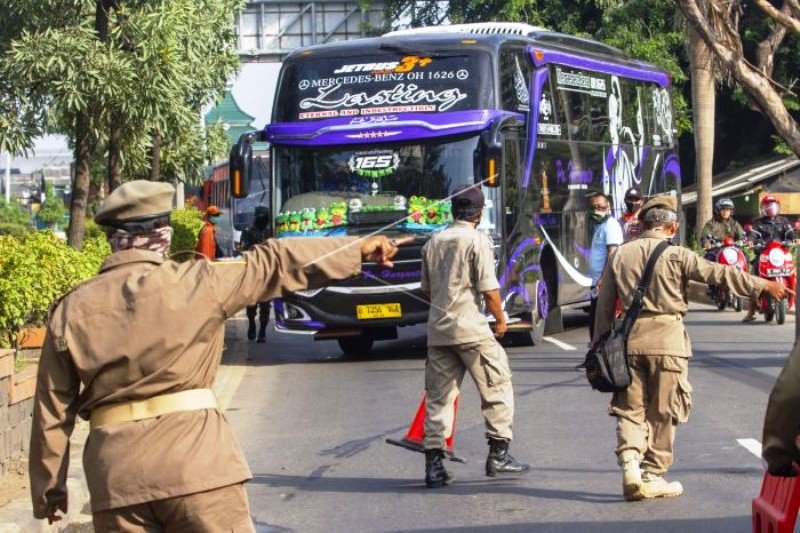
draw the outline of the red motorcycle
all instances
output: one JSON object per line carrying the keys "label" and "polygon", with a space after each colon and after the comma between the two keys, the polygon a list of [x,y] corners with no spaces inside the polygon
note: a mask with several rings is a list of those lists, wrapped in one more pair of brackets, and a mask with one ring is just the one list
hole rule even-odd
{"label": "red motorcycle", "polygon": [[[793,255],[789,247],[792,243],[793,235],[790,240],[788,232],[784,241],[773,240],[765,244],[755,246],[754,250],[758,253],[758,277],[781,283],[794,292],[796,285],[796,273]],[[791,294],[788,299],[776,301],[769,295],[761,295],[759,311],[764,314],[765,321],[770,322],[775,318],[777,324],[784,324],[787,312],[794,304],[795,297]]]}
{"label": "red motorcycle", "polygon": [[[746,273],[749,268],[747,257],[742,250],[743,241],[734,241],[732,237],[726,236],[721,244],[710,235],[706,236],[713,247],[706,252],[705,256],[708,260],[741,270]],[[716,303],[720,312],[729,306],[733,308],[737,311],[741,311],[743,307],[743,303],[741,298],[729,290],[728,286],[722,285],[710,287],[710,296]]]}

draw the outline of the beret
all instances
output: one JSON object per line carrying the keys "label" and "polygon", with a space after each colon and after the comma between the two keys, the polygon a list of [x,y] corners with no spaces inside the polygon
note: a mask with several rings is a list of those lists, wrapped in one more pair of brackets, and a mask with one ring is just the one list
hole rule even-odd
{"label": "beret", "polygon": [[168,214],[172,211],[175,191],[174,187],[168,183],[143,180],[134,180],[123,184],[114,190],[102,203],[94,218],[96,223],[106,225],[116,222],[127,222],[143,220]]}
{"label": "beret", "polygon": [[[653,209],[657,209],[670,212],[677,215],[678,208],[677,199],[675,196],[667,195],[660,195],[652,198],[646,201],[642,207],[639,216],[640,220],[646,220],[645,215],[646,217],[647,212]],[[677,217],[668,217],[675,221]],[[660,218],[664,217],[655,217]]]}
{"label": "beret", "polygon": [[483,193],[478,185],[464,185],[456,188],[453,192],[451,198],[452,208],[483,209],[485,201]]}

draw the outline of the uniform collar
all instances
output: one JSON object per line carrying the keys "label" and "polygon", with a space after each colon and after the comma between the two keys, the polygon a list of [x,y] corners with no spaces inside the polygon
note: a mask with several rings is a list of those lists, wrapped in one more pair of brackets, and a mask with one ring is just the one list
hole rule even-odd
{"label": "uniform collar", "polygon": [[640,234],[639,238],[651,238],[661,240],[666,240],[666,238],[663,234],[659,233],[654,230],[646,230]]}
{"label": "uniform collar", "polygon": [[455,220],[453,224],[455,226],[468,227],[473,229],[475,228],[474,223],[468,221],[462,220]]}
{"label": "uniform collar", "polygon": [[112,254],[106,259],[100,269],[101,273],[114,268],[132,263],[145,262],[157,264],[162,264],[165,259],[161,254],[152,251],[134,248],[134,249],[123,250]]}

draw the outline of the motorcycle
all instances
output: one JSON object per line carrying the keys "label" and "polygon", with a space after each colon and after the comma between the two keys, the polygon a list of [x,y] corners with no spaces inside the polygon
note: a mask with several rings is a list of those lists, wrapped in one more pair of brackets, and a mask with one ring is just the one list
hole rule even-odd
{"label": "motorcycle", "polygon": [[[796,272],[793,255],[790,248],[795,238],[791,230],[786,233],[783,241],[773,240],[769,242],[755,245],[754,249],[758,255],[757,263],[758,267],[758,276],[764,279],[782,283],[794,292],[796,285]],[[795,298],[793,294],[786,300],[774,300],[770,295],[761,295],[759,305],[759,310],[764,316],[766,322],[771,322],[774,318],[779,325],[785,322],[788,309],[792,308]],[[760,237],[759,233],[754,231],[755,236]]]}
{"label": "motorcycle", "polygon": [[[735,241],[730,236],[726,236],[721,243],[713,238],[710,234],[706,236],[712,247],[706,251],[705,258],[713,262],[716,262],[734,268],[736,268],[746,273],[749,269],[747,257],[742,250],[745,241]],[[729,290],[727,286],[710,286],[710,296],[715,302],[720,311],[725,310],[727,306],[734,308],[738,312],[742,310],[743,306],[743,302],[741,298]]]}

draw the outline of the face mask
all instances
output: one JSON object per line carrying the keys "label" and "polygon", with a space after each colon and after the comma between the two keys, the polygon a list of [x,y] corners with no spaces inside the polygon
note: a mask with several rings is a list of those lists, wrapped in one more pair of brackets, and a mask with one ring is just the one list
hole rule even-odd
{"label": "face mask", "polygon": [[602,210],[590,209],[588,212],[589,217],[593,220],[597,222],[601,222],[609,216],[608,211]]}
{"label": "face mask", "polygon": [[763,208],[763,212],[764,216],[770,217],[774,217],[778,216],[779,212],[779,205],[773,202],[768,204]]}

